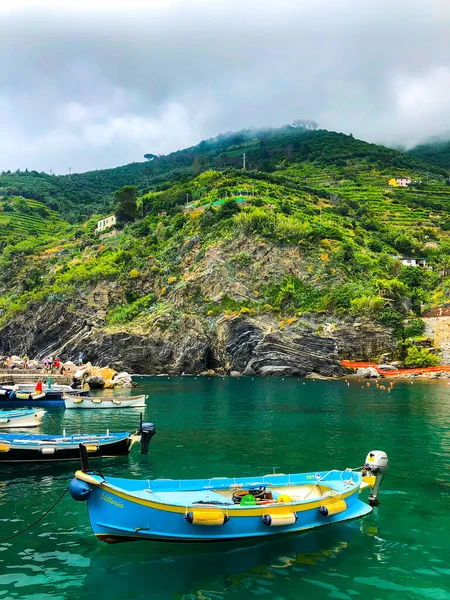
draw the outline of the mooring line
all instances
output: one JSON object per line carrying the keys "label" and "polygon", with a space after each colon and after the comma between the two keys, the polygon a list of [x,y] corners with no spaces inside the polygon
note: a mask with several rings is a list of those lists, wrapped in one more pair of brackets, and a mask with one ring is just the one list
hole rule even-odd
{"label": "mooring line", "polygon": [[68,491],[69,487],[67,487],[62,494],[50,508],[34,522],[30,525],[24,529],[12,535],[2,539],[0,539],[0,544],[10,540],[30,530],[47,516],[57,505],[63,498]]}

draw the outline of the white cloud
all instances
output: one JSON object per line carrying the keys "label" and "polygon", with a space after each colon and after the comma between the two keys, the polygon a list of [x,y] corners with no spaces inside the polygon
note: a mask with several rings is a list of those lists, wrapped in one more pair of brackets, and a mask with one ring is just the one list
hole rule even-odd
{"label": "white cloud", "polygon": [[430,0],[421,4],[403,0],[368,3],[357,0],[226,0],[155,0],[151,1],[73,0],[3,0],[0,4],[0,71],[2,75],[0,82],[0,169],[33,168],[61,172],[107,167],[141,159],[145,152],[164,153],[192,144],[218,133],[250,126],[279,125],[300,117],[316,119],[322,127],[345,131],[374,142],[413,144],[428,136],[450,130],[450,12],[448,0]]}

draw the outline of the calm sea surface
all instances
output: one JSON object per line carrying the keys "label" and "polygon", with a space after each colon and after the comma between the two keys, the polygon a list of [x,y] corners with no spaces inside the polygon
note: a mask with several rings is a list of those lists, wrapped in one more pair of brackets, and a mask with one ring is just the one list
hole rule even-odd
{"label": "calm sea surface", "polygon": [[[450,599],[450,388],[443,382],[398,382],[391,393],[366,384],[289,379],[155,378],[140,379],[141,390],[150,395],[144,419],[154,421],[158,430],[147,455],[141,455],[136,445],[129,458],[105,459],[95,463],[105,474],[141,478],[180,478],[257,475],[272,472],[297,472],[361,466],[369,449],[386,450],[391,465],[381,491],[380,506],[364,519],[307,533],[262,542],[199,545],[138,542],[109,546],[95,539],[89,526],[85,503],[75,503],[68,495],[39,525],[11,542],[0,544],[0,599],[156,599],[179,600],[237,598],[272,598],[276,600],[300,598],[370,599],[427,598],[435,600]],[[64,490],[78,464],[70,463],[60,466],[0,467],[0,539],[37,519]],[[138,411],[67,411],[52,408],[41,430],[46,433],[73,432],[134,431],[138,424]]]}

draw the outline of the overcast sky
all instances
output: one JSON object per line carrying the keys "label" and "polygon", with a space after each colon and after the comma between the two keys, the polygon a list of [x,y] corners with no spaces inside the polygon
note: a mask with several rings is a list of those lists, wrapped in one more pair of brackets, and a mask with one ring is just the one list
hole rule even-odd
{"label": "overcast sky", "polygon": [[278,126],[298,118],[315,119],[322,128],[346,132],[370,141],[410,146],[430,136],[450,132],[450,0],[97,0],[0,0],[0,170],[25,168],[64,173],[110,167],[142,160],[144,152],[167,153],[224,132],[249,127]]}

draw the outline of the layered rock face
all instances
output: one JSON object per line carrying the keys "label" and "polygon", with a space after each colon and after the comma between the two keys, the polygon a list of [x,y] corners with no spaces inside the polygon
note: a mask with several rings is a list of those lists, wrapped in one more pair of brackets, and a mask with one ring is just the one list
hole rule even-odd
{"label": "layered rock face", "polygon": [[340,324],[319,335],[312,326],[298,324],[292,327],[280,328],[273,317],[222,317],[215,321],[203,322],[194,315],[182,315],[177,321],[164,328],[154,326],[139,330],[132,327],[115,330],[105,327],[104,310],[87,304],[78,310],[68,310],[61,304],[56,305],[48,303],[19,315],[0,331],[0,353],[5,354],[24,352],[40,358],[49,354],[58,354],[65,359],[75,359],[80,351],[84,353],[84,359],[100,366],[108,365],[117,370],[140,374],[196,374],[212,369],[218,373],[228,374],[232,372],[248,375],[265,376],[304,376],[311,374],[333,377],[344,375],[341,358],[368,359],[392,349],[392,340],[388,331],[368,326],[360,328]]}
{"label": "layered rock face", "polygon": [[223,323],[220,338],[225,342],[225,349],[229,357],[231,370],[241,372],[246,375],[267,375],[304,376],[311,373],[316,373],[329,377],[342,375],[343,371],[338,355],[338,349],[337,340],[331,337],[324,337],[311,333],[302,334],[292,330],[275,330],[272,319],[261,319],[254,322],[241,318]]}

